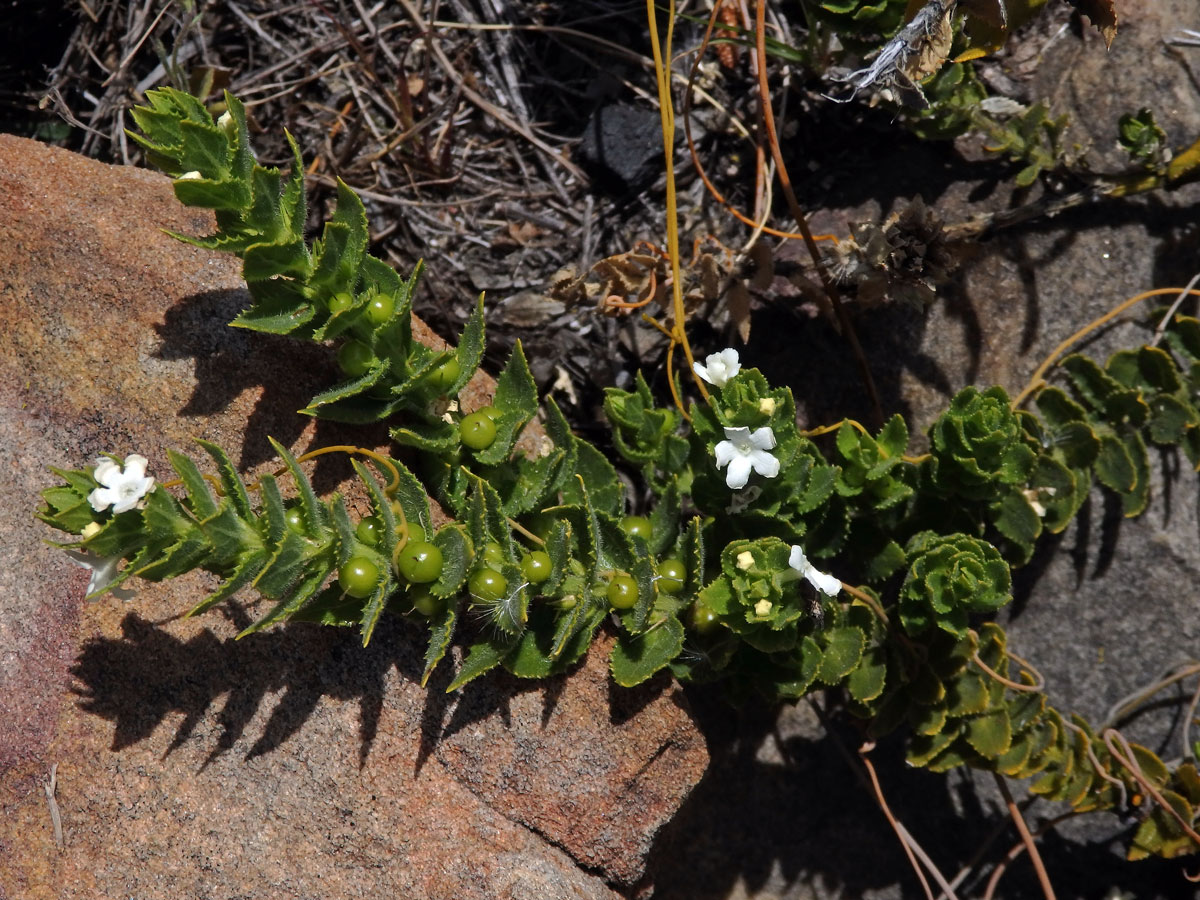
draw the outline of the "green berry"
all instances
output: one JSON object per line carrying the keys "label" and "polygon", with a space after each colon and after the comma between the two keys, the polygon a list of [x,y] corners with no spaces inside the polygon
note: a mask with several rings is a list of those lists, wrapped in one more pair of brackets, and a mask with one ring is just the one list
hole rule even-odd
{"label": "green berry", "polygon": [[488,405],[480,408],[477,412],[481,413],[494,422],[499,418],[501,414],[499,410],[493,406]]}
{"label": "green berry", "polygon": [[384,527],[383,521],[378,516],[371,516],[361,519],[356,528],[356,537],[361,543],[373,547],[377,546],[382,535]]}
{"label": "green berry", "polygon": [[344,592],[350,596],[359,599],[367,598],[375,591],[380,579],[380,570],[370,558],[360,556],[351,559],[339,569],[338,576],[339,584]]}
{"label": "green berry", "polygon": [[462,443],[473,450],[481,450],[490,446],[496,438],[496,427],[491,417],[483,410],[479,410],[464,417],[459,424],[459,432]]}
{"label": "green berry", "polygon": [[633,578],[623,575],[619,575],[612,578],[607,588],[606,596],[611,607],[619,610],[630,609],[636,605],[638,598],[638,587]]}
{"label": "green berry", "polygon": [[484,564],[496,570],[500,569],[506,561],[506,557],[500,544],[494,541],[490,541],[485,544],[482,556]]}
{"label": "green berry", "polygon": [[360,341],[352,340],[343,344],[338,350],[337,359],[339,366],[345,374],[351,377],[358,377],[368,372],[375,363],[376,359],[370,347]]}
{"label": "green berry", "polygon": [[720,626],[720,621],[716,613],[709,607],[697,601],[692,606],[690,612],[690,625],[693,631],[699,634],[710,634]]}
{"label": "green berry", "polygon": [[304,534],[306,529],[305,520],[302,510],[298,506],[287,509],[285,513],[285,521],[288,528],[294,532],[300,534]]}
{"label": "green berry", "polygon": [[475,600],[485,603],[495,603],[507,596],[507,580],[500,572],[485,566],[472,573],[468,582],[469,592]]}
{"label": "green berry", "polygon": [[456,357],[450,357],[433,371],[429,378],[429,384],[438,394],[443,394],[451,388],[461,373],[461,367]]}
{"label": "green berry", "polygon": [[436,581],[440,576],[443,566],[443,557],[439,548],[433,544],[425,541],[414,541],[410,539],[399,553],[397,567],[401,575],[410,583],[422,584]]}
{"label": "green berry", "polygon": [[339,292],[330,297],[327,303],[329,311],[332,315],[336,315],[352,307],[355,301],[353,295],[347,292]]}
{"label": "green berry", "polygon": [[409,587],[408,595],[416,612],[426,617],[432,617],[442,611],[445,607],[445,600],[434,596],[427,585],[420,584]]}
{"label": "green berry", "polygon": [[621,526],[622,530],[630,537],[638,537],[645,541],[649,541],[651,536],[651,524],[648,518],[640,516],[627,516],[622,519]]}
{"label": "green berry", "polygon": [[658,565],[656,571],[658,578],[655,583],[660,592],[668,594],[675,594],[684,589],[687,573],[684,563],[677,559],[666,559]]}
{"label": "green berry", "polygon": [[523,557],[521,564],[521,571],[525,580],[533,584],[540,584],[546,581],[551,575],[552,565],[549,555],[542,551],[535,551]]}
{"label": "green berry", "polygon": [[366,306],[366,318],[374,325],[380,325],[390,320],[395,310],[395,299],[391,294],[383,293],[374,296]]}

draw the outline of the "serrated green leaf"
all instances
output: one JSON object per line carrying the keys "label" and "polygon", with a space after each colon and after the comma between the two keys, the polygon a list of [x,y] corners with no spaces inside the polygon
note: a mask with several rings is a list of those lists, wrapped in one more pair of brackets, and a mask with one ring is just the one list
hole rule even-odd
{"label": "serrated green leaf", "polygon": [[847,688],[852,698],[861,703],[867,703],[876,699],[882,694],[886,684],[886,651],[882,645],[872,645],[865,650],[859,663],[847,678]]}
{"label": "serrated green leaf", "polygon": [[504,657],[512,648],[511,642],[497,638],[488,638],[472,645],[469,649],[467,657],[455,678],[447,688],[445,692],[450,693],[454,691],[499,665]]}
{"label": "serrated green leaf", "polygon": [[452,452],[460,445],[460,438],[456,427],[448,423],[439,421],[423,424],[420,431],[402,427],[391,429],[390,434],[393,440],[404,446],[411,446],[428,453],[436,455],[444,455]]}
{"label": "serrated green leaf", "polygon": [[431,618],[429,625],[429,642],[424,658],[424,668],[420,684],[423,689],[426,685],[432,673],[447,651],[457,622],[457,609],[455,604],[451,603]]}
{"label": "serrated green leaf", "polygon": [[838,683],[858,666],[861,660],[865,643],[865,636],[860,628],[852,626],[832,628],[822,633],[821,640],[825,645],[816,679],[823,684],[832,686]]}
{"label": "serrated green leaf", "polygon": [[624,687],[631,687],[641,683],[666,666],[683,648],[684,628],[676,618],[668,617],[645,632],[635,636],[621,631],[610,655],[610,670],[616,683]]}
{"label": "serrated green leaf", "polygon": [[451,524],[441,528],[433,538],[432,542],[442,552],[443,564],[441,574],[435,583],[430,586],[431,594],[441,599],[452,598],[460,592],[467,579],[471,564],[470,543],[465,531],[460,525]]}
{"label": "serrated green leaf", "polygon": [[1118,493],[1123,494],[1129,492],[1136,486],[1137,474],[1134,463],[1122,442],[1112,434],[1100,435],[1100,448],[1095,464],[1095,475],[1101,483]]}
{"label": "serrated green leaf", "polygon": [[495,440],[487,448],[475,452],[476,459],[483,465],[495,465],[507,459],[512,452],[513,446],[525,425],[537,412],[537,389],[519,340],[507,364],[497,380],[491,405],[501,413],[494,421],[496,432]]}

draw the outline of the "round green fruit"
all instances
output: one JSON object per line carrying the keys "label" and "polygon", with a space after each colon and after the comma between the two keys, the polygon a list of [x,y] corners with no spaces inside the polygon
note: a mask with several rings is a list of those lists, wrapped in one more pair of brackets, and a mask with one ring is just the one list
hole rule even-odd
{"label": "round green fruit", "polygon": [[300,534],[304,534],[305,530],[305,519],[302,510],[298,507],[291,507],[285,511],[285,521],[288,528],[294,532]]}
{"label": "round green fruit", "polygon": [[372,547],[377,546],[382,535],[384,527],[383,520],[376,516],[369,516],[360,520],[356,528],[356,537],[362,543]]}
{"label": "round green fruit", "polygon": [[683,562],[677,559],[668,559],[661,562],[656,569],[657,578],[655,583],[659,591],[666,594],[676,594],[684,588],[687,576],[687,572]]}
{"label": "round green fruit", "polygon": [[638,537],[645,541],[649,541],[651,536],[651,524],[648,518],[640,516],[627,516],[622,519],[621,526],[622,530],[630,537]]}
{"label": "round green fruit", "polygon": [[366,318],[374,325],[380,325],[390,320],[395,310],[395,299],[391,294],[383,293],[374,296],[366,306]]}
{"label": "round green fruit", "polygon": [[370,558],[360,556],[351,559],[338,570],[338,582],[344,592],[350,596],[359,599],[366,598],[373,593],[380,580],[380,570]]}
{"label": "round green fruit", "polygon": [[399,553],[397,564],[399,572],[411,584],[424,584],[436,581],[440,576],[443,566],[443,558],[440,548],[426,541],[415,541],[410,539]]}
{"label": "round green fruit", "polygon": [[507,596],[507,580],[500,572],[485,566],[472,573],[468,582],[469,593],[475,600],[485,603],[495,603]]}
{"label": "round green fruit", "polygon": [[496,440],[496,427],[492,419],[482,409],[464,417],[459,424],[460,439],[464,445],[474,450],[482,450],[490,446]]}
{"label": "round green fruit", "polygon": [[455,357],[450,357],[433,371],[429,379],[430,386],[441,395],[450,389],[458,378],[461,372],[460,364]]}
{"label": "round green fruit", "polygon": [[550,577],[552,569],[552,563],[548,554],[542,551],[535,551],[523,557],[521,564],[521,571],[525,580],[533,584],[540,584],[544,582]]}
{"label": "round green fruit", "polygon": [[336,315],[352,307],[355,301],[353,295],[347,292],[338,292],[329,298],[327,305],[330,313]]}
{"label": "round green fruit", "polygon": [[691,629],[695,632],[702,635],[710,634],[720,627],[720,621],[716,613],[709,607],[697,601],[692,605],[689,616]]}
{"label": "round green fruit", "polygon": [[619,575],[612,578],[607,588],[606,595],[608,602],[613,609],[621,610],[630,609],[636,605],[638,598],[638,587],[634,579],[628,576]]}
{"label": "round green fruit", "polygon": [[338,363],[343,372],[350,377],[359,377],[367,373],[377,361],[370,347],[360,341],[350,340],[345,343],[339,348],[337,356]]}
{"label": "round green fruit", "polygon": [[445,607],[445,600],[434,596],[427,585],[414,585],[408,590],[408,595],[416,612],[428,618],[440,613]]}

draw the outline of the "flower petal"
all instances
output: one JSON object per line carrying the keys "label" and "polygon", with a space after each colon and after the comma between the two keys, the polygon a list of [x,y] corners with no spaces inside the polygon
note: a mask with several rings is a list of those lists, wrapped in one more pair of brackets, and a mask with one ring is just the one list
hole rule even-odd
{"label": "flower petal", "polygon": [[752,464],[750,458],[744,455],[739,455],[732,459],[729,463],[726,475],[726,481],[729,488],[737,490],[745,487],[752,468]]}
{"label": "flower petal", "polygon": [[755,450],[746,457],[750,462],[754,470],[759,474],[767,478],[773,478],[778,475],[780,468],[780,461],[764,450]]}
{"label": "flower petal", "polygon": [[776,439],[770,426],[764,426],[755,430],[749,437],[749,443],[755,449],[761,451],[767,451],[775,448],[777,445]]}
{"label": "flower petal", "polygon": [[829,596],[836,596],[842,587],[842,583],[836,577],[829,574],[820,572],[814,567],[810,566],[809,570],[804,576],[815,589]]}
{"label": "flower petal", "polygon": [[693,362],[693,371],[704,381],[710,384],[714,384],[714,381],[707,368],[699,362]]}
{"label": "flower petal", "polygon": [[735,458],[740,455],[734,444],[729,440],[719,442],[714,449],[717,467],[722,468],[727,465]]}

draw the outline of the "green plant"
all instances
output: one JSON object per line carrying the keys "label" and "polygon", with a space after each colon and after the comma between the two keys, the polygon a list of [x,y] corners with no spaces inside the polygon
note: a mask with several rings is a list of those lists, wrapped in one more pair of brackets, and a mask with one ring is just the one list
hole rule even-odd
{"label": "green plant", "polygon": [[[425,681],[456,639],[468,646],[450,691],[498,666],[527,679],[559,673],[581,658],[604,623],[617,634],[609,664],[616,683],[634,686],[666,668],[684,680],[716,680],[782,700],[837,686],[872,736],[908,727],[908,761],[939,772],[964,764],[1033,782],[1030,790],[1082,810],[1117,807],[1128,793],[1149,793],[1157,804],[1136,833],[1129,856],[1177,856],[1200,849],[1195,827],[1200,785],[1192,759],[1170,769],[1151,752],[1051,709],[1033,673],[1011,673],[1004,631],[986,618],[1010,599],[1010,566],[1027,561],[1040,534],[1064,529],[1095,481],[1119,496],[1128,516],[1145,509],[1149,480],[1146,444],[1176,446],[1200,464],[1200,320],[1175,314],[1166,333],[1171,352],[1152,346],[1117,353],[1102,366],[1079,354],[1062,361],[1071,393],[1036,382],[1038,414],[1022,410],[998,388],[963,390],[930,429],[931,454],[907,457],[908,428],[898,415],[873,434],[854,422],[840,422],[831,442],[797,430],[794,398],[726,350],[694,368],[712,394],[688,409],[659,407],[640,374],[631,391],[608,389],[605,405],[622,462],[642,473],[652,501],[644,516],[628,516],[618,471],[595,447],[574,435],[552,400],[545,402],[543,453],[531,458],[516,451],[517,438],[538,411],[536,390],[519,344],[498,378],[492,406],[464,416],[452,399],[479,366],[485,337],[481,302],[453,351],[435,352],[412,340],[410,312],[418,271],[405,278],[366,254],[366,217],[354,192],[339,183],[337,212],[313,245],[304,241],[305,202],[298,153],[288,178],[254,161],[241,104],[230,95],[217,122],[196,98],[165,88],[134,114],[139,140],[172,175],[181,201],[216,211],[217,233],[187,241],[240,254],[253,303],[233,325],[366,351],[345,380],[312,398],[304,413],[351,422],[387,421],[394,441],[415,449],[418,473],[385,456],[352,447],[355,471],[369,499],[370,514],[356,522],[340,497],[318,498],[298,458],[273,442],[283,467],[247,486],[221,447],[199,441],[217,474],[210,481],[191,457],[171,452],[174,484],[155,483],[140,456],[57,473],[63,482],[44,491],[40,519],[76,538],[64,545],[93,559],[93,596],[138,577],[154,582],[204,568],[221,583],[190,611],[194,615],[251,588],[271,603],[245,634],[288,620],[357,627],[366,644],[384,613],[413,617],[428,629]],[[434,530],[428,496],[438,499],[453,521]]]}

